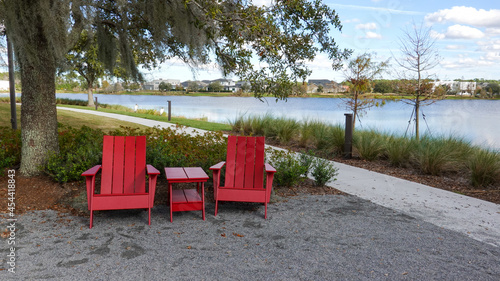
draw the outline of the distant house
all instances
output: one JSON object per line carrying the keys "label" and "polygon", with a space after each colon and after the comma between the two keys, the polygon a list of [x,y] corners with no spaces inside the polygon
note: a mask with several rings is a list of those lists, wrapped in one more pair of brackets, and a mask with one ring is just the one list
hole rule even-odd
{"label": "distant house", "polygon": [[8,80],[0,80],[0,90],[8,90],[10,89],[9,82]]}
{"label": "distant house", "polygon": [[222,79],[218,79],[210,81],[211,83],[218,82],[223,86],[224,90],[225,91],[229,91],[234,92],[237,90],[236,83],[231,79],[226,79],[220,78]]}
{"label": "distant house", "polygon": [[[197,90],[202,90],[206,91],[208,90],[208,86],[209,84],[203,81],[193,81],[189,80],[181,83],[180,84],[184,90],[190,90],[189,88],[194,86],[195,84],[197,88]],[[192,90],[194,89],[190,89]]]}
{"label": "distant house", "polygon": [[477,86],[476,82],[469,82],[449,81],[437,81],[432,83],[434,84],[433,89],[434,89],[439,86],[440,86],[444,85],[448,87],[450,91],[459,95],[472,95],[475,91],[477,87]]}
{"label": "distant house", "polygon": [[154,81],[144,83],[142,87],[143,87],[144,90],[159,90],[159,86],[162,82],[164,83],[171,84],[173,88],[181,84],[180,81],[181,80],[173,79],[163,79],[159,78],[161,79],[153,80]]}
{"label": "distant house", "polygon": [[[314,84],[316,87],[316,92],[318,87],[319,89],[321,85],[322,89],[324,90],[321,92],[327,93],[334,93],[343,92],[344,88],[339,84],[333,81],[325,79],[310,79],[307,84],[312,86],[310,88],[312,92],[314,89]],[[308,93],[309,91],[309,86],[308,88]]]}

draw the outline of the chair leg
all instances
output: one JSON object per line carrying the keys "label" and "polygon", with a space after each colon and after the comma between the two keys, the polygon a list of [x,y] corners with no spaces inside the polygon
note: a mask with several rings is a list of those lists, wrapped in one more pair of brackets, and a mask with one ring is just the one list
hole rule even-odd
{"label": "chair leg", "polygon": [[265,204],[265,219],[267,219],[267,201]]}
{"label": "chair leg", "polygon": [[93,212],[91,209],[90,214],[90,227],[89,228],[91,229],[93,225]]}

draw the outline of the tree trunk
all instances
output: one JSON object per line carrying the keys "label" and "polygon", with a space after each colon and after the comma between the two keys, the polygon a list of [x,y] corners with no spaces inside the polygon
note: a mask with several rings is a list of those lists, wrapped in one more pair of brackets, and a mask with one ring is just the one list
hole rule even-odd
{"label": "tree trunk", "polygon": [[415,108],[416,120],[415,124],[416,140],[419,140],[419,113],[420,101],[418,97],[416,99]]}
{"label": "tree trunk", "polygon": [[[57,126],[57,117],[55,91],[55,84],[56,64],[55,59],[51,51],[51,47],[46,38],[42,28],[38,28],[28,39],[31,46],[37,53],[37,58],[30,57],[23,53],[19,53],[17,57],[20,63],[22,87],[21,124],[21,137],[22,145],[20,173],[26,176],[33,176],[41,173],[41,167],[46,163],[49,151],[59,152],[59,148]],[[33,20],[41,24],[39,17],[34,17]]]}
{"label": "tree trunk", "polygon": [[88,105],[86,106],[93,107],[95,106],[94,102],[93,93],[92,84],[89,84],[87,91],[88,91]]}

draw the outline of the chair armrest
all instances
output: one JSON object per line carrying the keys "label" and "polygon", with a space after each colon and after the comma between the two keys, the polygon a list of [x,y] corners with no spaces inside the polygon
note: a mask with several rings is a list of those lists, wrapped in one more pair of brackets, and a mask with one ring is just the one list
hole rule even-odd
{"label": "chair armrest", "polygon": [[93,167],[81,174],[81,176],[94,176],[98,173],[101,168],[101,165],[97,165]]}
{"label": "chair armrest", "polygon": [[209,168],[211,170],[218,170],[222,169],[222,168],[225,164],[227,162],[223,161],[221,162],[217,163],[219,164],[214,165]]}
{"label": "chair armrest", "polygon": [[271,164],[265,163],[265,171],[268,173],[275,173],[276,171],[277,170],[270,165]]}
{"label": "chair armrest", "polygon": [[150,175],[158,175],[161,173],[158,170],[151,165],[148,164],[147,167],[147,174]]}

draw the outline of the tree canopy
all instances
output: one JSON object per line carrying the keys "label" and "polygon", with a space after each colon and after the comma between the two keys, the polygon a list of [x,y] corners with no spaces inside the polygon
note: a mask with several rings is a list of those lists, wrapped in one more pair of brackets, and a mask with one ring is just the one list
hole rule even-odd
{"label": "tree canopy", "polygon": [[57,130],[57,114],[55,104],[55,74],[70,50],[86,31],[89,42],[96,43],[98,60],[110,71],[118,67],[124,71],[123,75],[136,80],[140,79],[139,65],[154,67],[165,60],[176,57],[194,67],[212,62],[216,62],[225,76],[232,73],[249,82],[254,93],[259,97],[269,92],[279,99],[286,98],[296,81],[304,81],[311,72],[306,65],[319,52],[325,52],[332,62],[332,68],[339,69],[342,60],[350,56],[350,50],[340,49],[329,31],[342,28],[339,18],[335,11],[318,0],[277,0],[270,6],[256,6],[245,0],[134,0],[122,1],[100,0],[0,0],[0,20],[5,23],[8,37],[12,40],[21,71],[21,81],[23,89],[23,101],[21,117],[23,151],[20,170],[24,174],[37,174],[39,166],[45,163],[48,150],[58,151]]}

